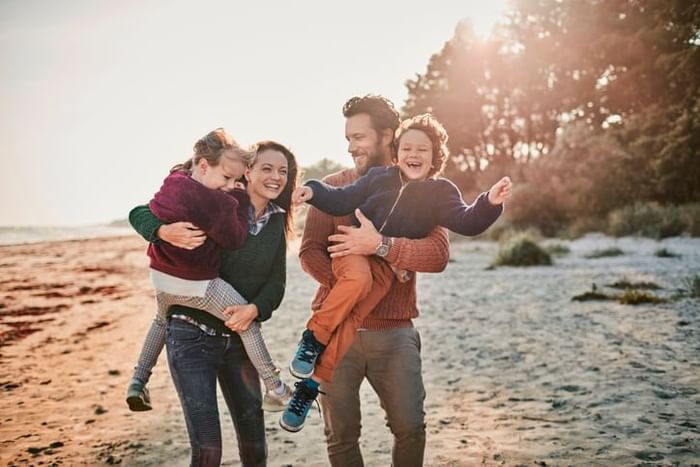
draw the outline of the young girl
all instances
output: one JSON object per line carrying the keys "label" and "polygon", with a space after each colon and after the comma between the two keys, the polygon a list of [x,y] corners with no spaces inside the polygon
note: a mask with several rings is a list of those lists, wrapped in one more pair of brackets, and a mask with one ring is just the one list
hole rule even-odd
{"label": "young girl", "polygon": [[[337,189],[314,179],[296,190],[293,197],[295,203],[308,202],[323,212],[335,216],[348,215],[358,208],[375,226],[382,235],[382,242],[378,245],[375,257],[352,255],[334,258],[331,264],[336,282],[320,308],[314,312],[303,334],[296,353],[290,363],[290,373],[304,381],[297,383],[294,395],[280,420],[280,426],[289,431],[297,431],[303,428],[305,417],[312,402],[317,396],[319,383],[331,380],[334,369],[347,351],[361,323],[386,294],[394,277],[394,272],[381,258],[389,252],[389,237],[423,238],[439,224],[462,235],[478,235],[487,229],[502,213],[502,203],[510,196],[511,182],[506,176],[492,186],[488,193],[482,193],[471,206],[465,204],[457,187],[448,180],[436,178],[441,172],[448,153],[446,145],[447,133],[435,118],[427,114],[405,120],[396,131],[397,165],[373,168],[354,183]],[[340,336],[335,332],[345,320],[351,320],[354,326],[342,326],[351,336]],[[395,271],[401,280],[406,271]]]}
{"label": "young girl", "polygon": [[[245,243],[249,227],[250,198],[244,190],[234,189],[237,180],[242,177],[253,154],[241,148],[221,127],[209,133],[194,144],[194,157],[173,169],[149,204],[150,211],[163,223],[189,221],[206,233],[206,239],[200,247],[190,250],[176,247],[164,242],[151,243],[148,248],[152,281],[156,290],[158,311],[144,343],[134,374],[127,391],[127,403],[132,411],[152,410],[146,385],[165,343],[166,313],[171,305],[182,305],[203,310],[226,322],[230,317],[224,313],[227,307],[246,304],[246,300],[230,285],[218,277],[223,249],[238,249]],[[281,380],[264,342],[258,322],[254,321],[247,330],[239,333],[246,351],[267,389],[262,407],[270,411],[282,411],[292,391]]]}

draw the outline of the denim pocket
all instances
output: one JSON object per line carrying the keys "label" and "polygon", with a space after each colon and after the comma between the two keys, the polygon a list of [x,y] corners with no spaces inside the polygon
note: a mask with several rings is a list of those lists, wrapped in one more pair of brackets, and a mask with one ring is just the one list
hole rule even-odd
{"label": "denim pocket", "polygon": [[168,338],[172,344],[176,345],[183,344],[192,344],[201,341],[205,333],[200,329],[193,325],[178,319],[172,319],[169,324],[167,334],[168,334]]}

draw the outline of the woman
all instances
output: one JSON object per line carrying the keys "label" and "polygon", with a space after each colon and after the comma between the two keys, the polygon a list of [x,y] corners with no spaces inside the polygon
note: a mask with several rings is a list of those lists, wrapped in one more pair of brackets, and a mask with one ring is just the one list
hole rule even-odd
{"label": "woman", "polygon": [[[249,228],[250,198],[245,189],[236,189],[237,180],[242,178],[254,153],[244,149],[221,127],[210,132],[195,143],[192,156],[187,161],[172,168],[149,204],[150,211],[163,223],[187,221],[195,224],[205,232],[207,237],[203,245],[193,250],[176,247],[166,242],[149,244],[150,276],[156,291],[157,313],[146,336],[132,379],[127,390],[126,401],[132,411],[151,410],[150,398],[146,385],[165,345],[167,325],[166,313],[171,306],[178,305],[203,310],[226,322],[229,317],[224,314],[227,307],[249,303],[234,287],[218,277],[224,249],[238,249],[244,244]],[[263,403],[263,410],[278,411],[285,409],[292,390],[280,379],[280,372],[269,353],[257,321],[253,321],[246,331],[238,332],[246,352],[266,387]]]}
{"label": "woman", "polygon": [[[286,239],[292,228],[291,194],[297,182],[297,165],[294,155],[283,145],[269,140],[256,144],[254,157],[245,173],[251,204],[249,234],[242,248],[224,253],[219,276],[231,285],[247,300],[249,304],[233,306],[231,318],[226,323],[203,311],[174,305],[169,309],[166,347],[171,374],[181,402],[190,439],[192,453],[191,466],[220,465],[222,444],[216,393],[217,377],[236,429],[241,463],[245,466],[265,465],[267,454],[260,384],[258,374],[249,359],[236,332],[246,330],[253,321],[266,321],[279,305],[284,293],[286,278]],[[149,241],[165,241],[184,248],[195,248],[203,242],[202,233],[189,223],[161,225],[146,205],[133,211],[130,218],[135,229]]]}

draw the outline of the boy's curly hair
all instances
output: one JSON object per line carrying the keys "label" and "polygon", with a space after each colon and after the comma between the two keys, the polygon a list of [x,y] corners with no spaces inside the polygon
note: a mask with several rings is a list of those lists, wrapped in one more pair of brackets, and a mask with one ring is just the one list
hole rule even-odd
{"label": "boy's curly hair", "polygon": [[397,155],[401,137],[409,130],[418,130],[426,134],[432,143],[432,166],[427,177],[435,177],[441,174],[443,170],[449,154],[449,150],[447,146],[448,135],[443,125],[431,114],[427,113],[403,120],[396,131],[394,140],[395,148],[395,153]]}

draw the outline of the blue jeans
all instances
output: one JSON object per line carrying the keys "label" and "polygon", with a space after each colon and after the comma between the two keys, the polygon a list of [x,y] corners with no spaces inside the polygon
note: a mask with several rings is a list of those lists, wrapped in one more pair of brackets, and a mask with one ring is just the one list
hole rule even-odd
{"label": "blue jeans", "polygon": [[243,466],[266,466],[267,450],[260,384],[258,374],[249,359],[238,336],[228,337],[210,336],[192,324],[178,319],[171,319],[168,324],[166,339],[168,361],[172,378],[180,399],[191,444],[191,466],[219,466],[221,462],[222,440],[216,389],[217,378],[232,419],[237,436],[240,459]]}
{"label": "blue jeans", "polygon": [[420,349],[421,345],[419,333],[415,328],[400,328],[380,331],[360,331],[351,348],[335,369],[333,381],[322,383],[321,389],[324,393],[319,398],[323,413],[329,461],[333,467],[360,467],[364,465],[359,443],[361,431],[361,412],[359,391],[362,381],[366,378],[374,389],[386,414],[387,425],[393,436],[392,467],[417,467],[423,465],[426,438],[423,403],[426,395],[422,379]]}

